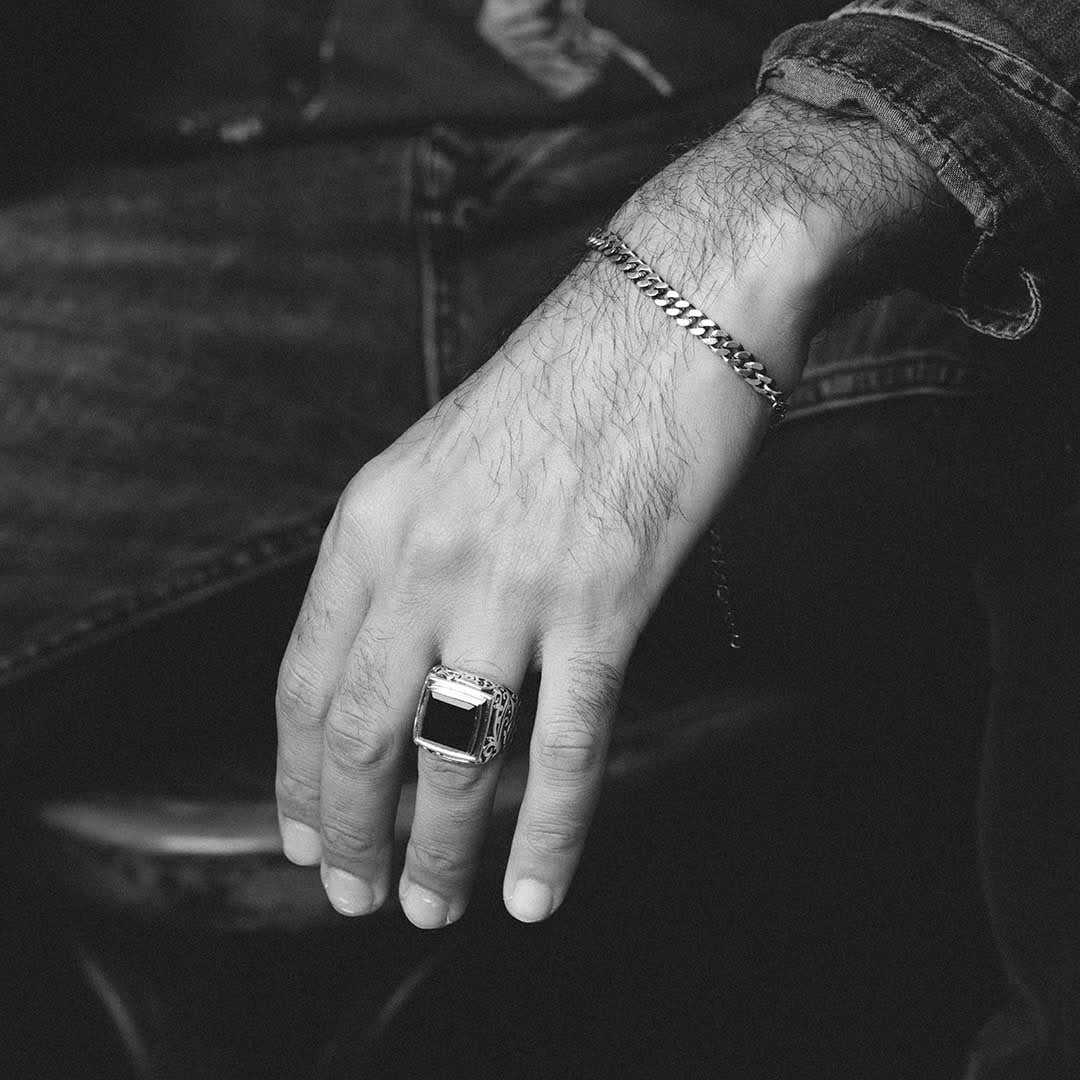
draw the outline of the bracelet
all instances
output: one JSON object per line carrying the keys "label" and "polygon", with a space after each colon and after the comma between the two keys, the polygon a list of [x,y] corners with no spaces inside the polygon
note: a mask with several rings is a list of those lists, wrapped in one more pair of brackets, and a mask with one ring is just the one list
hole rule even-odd
{"label": "bracelet", "polygon": [[754,359],[753,355],[667,283],[626,244],[617,233],[597,229],[588,236],[586,244],[609,259],[648,297],[679,325],[683,327],[717,355],[757,393],[769,401],[771,408],[771,422],[777,425],[784,417],[788,404],[788,396],[776,388],[762,363]]}

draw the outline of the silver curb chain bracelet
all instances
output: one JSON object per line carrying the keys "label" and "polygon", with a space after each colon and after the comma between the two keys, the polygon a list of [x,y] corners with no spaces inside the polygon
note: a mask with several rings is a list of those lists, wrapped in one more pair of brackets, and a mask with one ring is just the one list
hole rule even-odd
{"label": "silver curb chain bracelet", "polygon": [[[769,403],[773,426],[783,421],[788,405],[789,396],[778,389],[760,361],[669,284],[613,231],[598,229],[588,235],[587,244],[613,263],[643,294],[654,302],[666,315],[709,348],[755,392]],[[709,561],[712,572],[714,595],[724,622],[730,648],[739,650],[743,646],[731,593],[730,569],[723,543],[715,527],[709,529]]]}

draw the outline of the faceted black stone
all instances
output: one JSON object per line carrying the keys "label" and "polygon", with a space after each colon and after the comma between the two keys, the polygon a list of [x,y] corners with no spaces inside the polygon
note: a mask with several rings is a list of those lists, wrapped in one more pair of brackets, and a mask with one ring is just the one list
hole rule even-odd
{"label": "faceted black stone", "polygon": [[439,700],[432,696],[429,700],[423,720],[421,733],[424,738],[456,750],[469,752],[483,705],[473,707],[462,707]]}

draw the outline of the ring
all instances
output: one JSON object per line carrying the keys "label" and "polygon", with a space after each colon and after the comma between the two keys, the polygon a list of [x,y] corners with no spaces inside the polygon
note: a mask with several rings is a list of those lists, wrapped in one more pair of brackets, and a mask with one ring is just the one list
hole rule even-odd
{"label": "ring", "polygon": [[436,664],[426,677],[414,719],[413,740],[415,744],[439,756],[459,763],[482,764],[494,758],[512,739],[520,700],[518,695],[508,688],[476,674]]}

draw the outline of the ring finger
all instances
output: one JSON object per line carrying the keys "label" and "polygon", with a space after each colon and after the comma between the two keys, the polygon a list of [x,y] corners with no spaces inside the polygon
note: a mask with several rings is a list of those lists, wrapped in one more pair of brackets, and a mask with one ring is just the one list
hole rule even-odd
{"label": "ring finger", "polygon": [[[420,928],[439,928],[457,920],[465,910],[477,866],[501,766],[500,755],[483,764],[468,764],[449,760],[421,747],[418,762],[418,786],[414,819],[399,890],[402,907],[408,918]],[[523,647],[512,648],[507,661],[506,637],[476,644],[457,641],[444,648],[441,659],[447,667],[476,675],[517,691],[523,681],[529,659]],[[460,723],[470,724],[463,708]]]}

